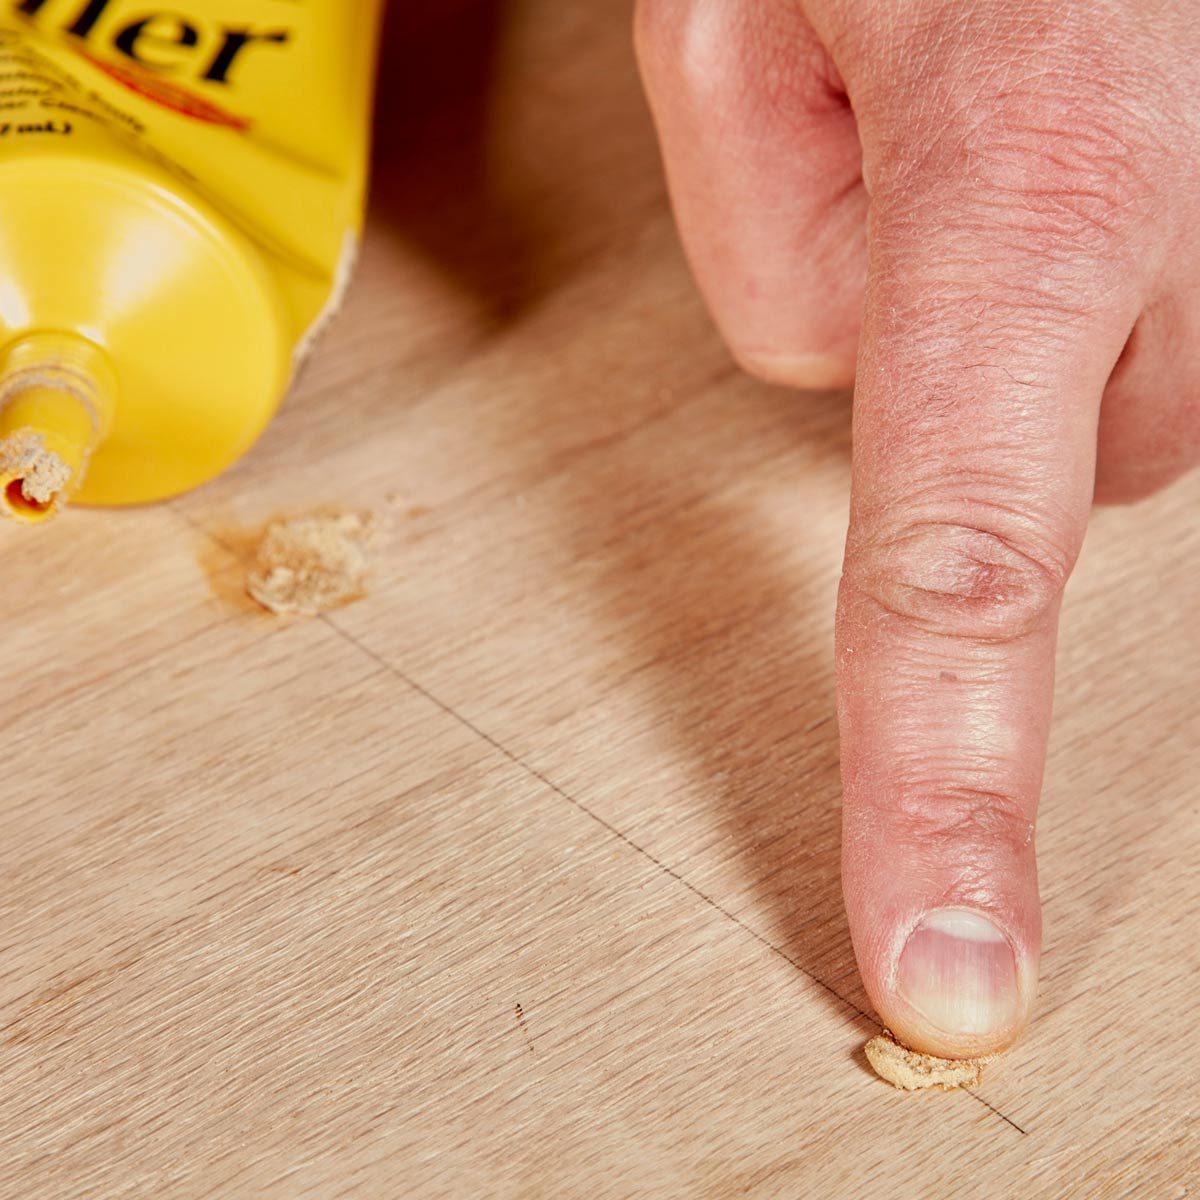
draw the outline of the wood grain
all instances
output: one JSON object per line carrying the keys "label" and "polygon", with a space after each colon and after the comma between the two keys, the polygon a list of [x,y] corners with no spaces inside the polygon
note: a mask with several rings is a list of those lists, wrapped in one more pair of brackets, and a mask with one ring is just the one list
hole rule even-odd
{"label": "wood grain", "polygon": [[[898,1095],[870,1075],[860,1049],[876,1027],[855,972],[838,891],[838,788],[830,636],[848,482],[849,400],[768,390],[737,373],[715,336],[681,261],[630,56],[625,2],[414,5],[394,17],[385,62],[374,208],[360,274],[344,313],[260,447],[224,479],[170,506],[130,512],[72,512],[47,530],[2,529],[5,789],[0,802],[0,1195],[4,1200],[399,1197],[1185,1197],[1197,1179],[1196,949],[1199,479],[1135,508],[1098,513],[1065,610],[1057,711],[1039,839],[1047,931],[1040,1013],[1030,1033],[974,1094]],[[268,518],[320,504],[374,509],[385,523],[374,587],[365,601],[313,622],[258,613],[240,592],[249,544]]]}

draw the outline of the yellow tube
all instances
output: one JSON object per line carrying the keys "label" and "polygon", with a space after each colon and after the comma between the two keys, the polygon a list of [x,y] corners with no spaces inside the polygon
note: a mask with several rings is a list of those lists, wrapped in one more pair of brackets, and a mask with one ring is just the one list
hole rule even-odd
{"label": "yellow tube", "polygon": [[181,0],[160,8],[143,0],[7,0],[0,21],[0,513],[27,522],[45,521],[66,500],[116,506],[162,499],[199,485],[225,469],[251,446],[276,409],[313,337],[340,298],[360,234],[367,167],[368,121],[381,0]]}

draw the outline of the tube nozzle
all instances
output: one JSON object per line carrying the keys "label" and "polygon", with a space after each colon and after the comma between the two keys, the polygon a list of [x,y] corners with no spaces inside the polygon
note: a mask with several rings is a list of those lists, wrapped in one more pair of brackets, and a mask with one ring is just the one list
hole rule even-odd
{"label": "tube nozzle", "polygon": [[107,431],[111,414],[111,385],[106,387],[108,371],[100,351],[80,337],[62,334],[42,334],[21,340],[6,353],[0,375],[0,514],[27,524],[48,520],[80,485],[92,452]]}

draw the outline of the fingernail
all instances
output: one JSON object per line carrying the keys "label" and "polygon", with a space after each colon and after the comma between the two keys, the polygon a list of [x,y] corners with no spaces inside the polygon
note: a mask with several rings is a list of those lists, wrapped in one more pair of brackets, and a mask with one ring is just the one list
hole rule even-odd
{"label": "fingernail", "polygon": [[900,994],[934,1026],[948,1034],[979,1035],[997,1032],[1013,1024],[1020,1007],[1014,953],[1007,939],[991,921],[971,909],[945,908],[931,911],[911,934],[899,958],[897,984]]}
{"label": "fingernail", "polygon": [[753,375],[767,382],[808,390],[831,390],[848,388],[853,382],[853,364],[842,358],[825,354],[793,354],[787,355],[762,351],[743,351],[738,355],[742,366]]}

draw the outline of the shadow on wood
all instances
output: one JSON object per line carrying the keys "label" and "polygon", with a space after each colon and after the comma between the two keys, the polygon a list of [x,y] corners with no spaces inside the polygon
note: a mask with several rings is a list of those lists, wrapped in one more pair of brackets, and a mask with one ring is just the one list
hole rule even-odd
{"label": "shadow on wood", "polygon": [[[644,737],[672,739],[678,769],[664,794],[648,789],[650,805],[665,807],[667,820],[646,826],[693,826],[683,841],[719,845],[724,868],[710,879],[689,865],[668,862],[696,889],[814,981],[839,1017],[860,1021],[871,1010],[857,973],[840,891],[840,811],[831,618],[841,537],[820,535],[820,545],[805,546],[804,516],[792,500],[796,552],[781,555],[779,537],[754,499],[758,487],[712,489],[677,461],[648,454],[643,444],[622,440],[601,485],[588,488],[585,507],[561,513],[565,539],[586,528],[588,545],[600,540],[612,549],[594,580],[608,598],[616,653],[638,663],[627,686],[638,696]],[[850,404],[844,392],[802,396],[735,383],[738,407],[757,406],[773,427],[794,431],[795,457],[785,452],[770,468],[786,493],[789,472],[828,466],[834,491],[848,470]],[[645,496],[656,517],[630,522],[630,497]],[[829,509],[841,511],[835,494]]]}
{"label": "shadow on wood", "polygon": [[383,34],[375,116],[372,209],[478,301],[499,325],[506,323],[529,301],[531,249],[527,215],[507,201],[498,181],[490,135],[495,69],[506,17],[507,0],[448,0],[437,5],[389,4]]}

